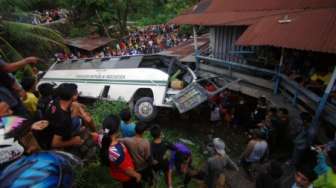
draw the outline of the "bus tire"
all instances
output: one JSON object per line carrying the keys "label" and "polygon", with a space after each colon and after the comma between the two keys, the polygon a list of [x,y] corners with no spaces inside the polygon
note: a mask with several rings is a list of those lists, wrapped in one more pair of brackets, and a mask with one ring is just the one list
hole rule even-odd
{"label": "bus tire", "polygon": [[145,122],[149,122],[155,119],[157,115],[157,109],[154,105],[153,102],[153,98],[149,97],[140,97],[136,102],[134,108],[134,113],[137,118],[141,121]]}

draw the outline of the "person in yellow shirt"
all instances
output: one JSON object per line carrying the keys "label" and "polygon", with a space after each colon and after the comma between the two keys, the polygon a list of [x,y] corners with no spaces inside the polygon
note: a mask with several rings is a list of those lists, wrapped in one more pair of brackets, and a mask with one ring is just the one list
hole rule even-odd
{"label": "person in yellow shirt", "polygon": [[310,76],[310,78],[309,82],[306,87],[314,92],[319,95],[322,95],[325,88],[328,84],[331,78],[331,73],[326,70],[320,70]]}
{"label": "person in yellow shirt", "polygon": [[36,84],[36,79],[32,77],[26,77],[22,79],[21,84],[22,88],[26,91],[26,95],[23,99],[23,103],[26,108],[32,117],[34,117],[36,112],[37,108],[38,99],[33,92],[35,88]]}
{"label": "person in yellow shirt", "polygon": [[325,86],[328,85],[329,81],[330,81],[331,77],[332,76],[330,72],[322,71],[321,72],[317,72],[310,77],[310,80],[315,82],[319,80],[321,80]]}
{"label": "person in yellow shirt", "polygon": [[[336,148],[334,147],[332,147],[327,153],[329,161],[330,167],[329,165],[325,172],[318,177],[313,183],[313,187],[316,188],[336,188]],[[322,161],[321,159],[317,162],[320,163],[324,163],[326,164],[322,164],[327,166],[326,161],[326,160],[322,158]]]}

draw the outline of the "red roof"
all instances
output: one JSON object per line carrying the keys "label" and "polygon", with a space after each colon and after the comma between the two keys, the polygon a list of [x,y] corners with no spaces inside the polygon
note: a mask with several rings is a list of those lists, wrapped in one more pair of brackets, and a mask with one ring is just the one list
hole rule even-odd
{"label": "red roof", "polygon": [[280,47],[299,49],[332,53],[336,53],[336,39],[335,35],[336,31],[336,8],[330,9],[321,9],[305,11],[297,13],[288,14],[287,23],[279,23],[279,20],[283,20],[285,15],[279,16],[273,16],[262,19],[255,24],[249,27],[238,40],[236,44],[241,45],[266,45]]}
{"label": "red roof", "polygon": [[325,8],[336,7],[336,0],[213,0],[206,12],[212,12],[235,11],[252,11],[275,10],[283,10],[298,9],[321,8]]}
{"label": "red roof", "polygon": [[336,7],[336,0],[203,0],[196,5],[179,16],[171,20],[170,23],[179,24],[202,25],[212,26],[221,25],[249,25],[255,23],[255,21],[263,17],[271,15],[275,15],[280,13],[298,11],[310,9],[314,9]]}
{"label": "red roof", "polygon": [[179,24],[202,25],[211,26],[234,25],[250,25],[254,23],[260,19],[266,16],[280,15],[284,13],[291,12],[297,12],[302,10],[272,10],[270,11],[245,11],[247,12],[232,11],[212,13],[194,14],[189,14],[177,17],[170,21],[170,23]]}
{"label": "red roof", "polygon": [[[171,23],[180,24],[215,26],[242,25],[249,26],[238,41],[237,44],[242,45],[268,45],[280,47],[291,48],[324,52],[336,53],[336,0],[203,0],[196,6],[170,21]],[[277,22],[286,15],[289,15],[291,22],[284,24]]]}

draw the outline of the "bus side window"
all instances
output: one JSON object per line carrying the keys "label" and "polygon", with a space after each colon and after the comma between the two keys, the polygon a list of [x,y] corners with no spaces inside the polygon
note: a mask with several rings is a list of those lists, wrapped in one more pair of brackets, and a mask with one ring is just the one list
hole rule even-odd
{"label": "bus side window", "polygon": [[101,96],[103,98],[108,98],[108,95],[110,87],[111,86],[107,85],[104,87],[104,89]]}

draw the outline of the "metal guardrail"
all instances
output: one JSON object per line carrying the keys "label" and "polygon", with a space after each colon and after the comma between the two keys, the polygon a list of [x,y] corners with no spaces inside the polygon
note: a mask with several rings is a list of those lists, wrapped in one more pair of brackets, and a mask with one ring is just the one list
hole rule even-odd
{"label": "metal guardrail", "polygon": [[236,63],[237,62],[223,60],[210,57],[202,56],[198,56],[196,57],[202,60],[206,60],[216,64],[217,65],[223,67],[227,67],[227,68],[232,70],[233,69],[240,70],[245,72],[246,71],[251,72],[251,71],[258,74],[258,73],[261,75],[274,76],[277,74],[276,71],[271,70],[257,67],[246,64]]}
{"label": "metal guardrail", "polygon": [[[280,94],[288,99],[294,106],[299,107],[299,109],[311,112],[315,112],[316,109],[320,103],[321,97],[317,95],[311,91],[303,87],[296,82],[290,79],[285,75],[273,70],[266,69],[244,64],[214,58],[200,55],[195,57],[199,60],[203,60],[210,64],[226,69],[230,70],[230,75],[237,73],[239,73],[255,77],[264,81],[268,82],[274,87],[271,89],[275,90],[274,86],[277,84],[272,84],[274,82],[279,78],[280,79],[278,88],[281,92]],[[328,102],[324,111],[322,115],[322,118],[329,123],[336,126],[336,106],[333,104]],[[249,80],[244,80],[244,82],[248,82],[259,87],[264,88],[264,84],[260,84]]]}

